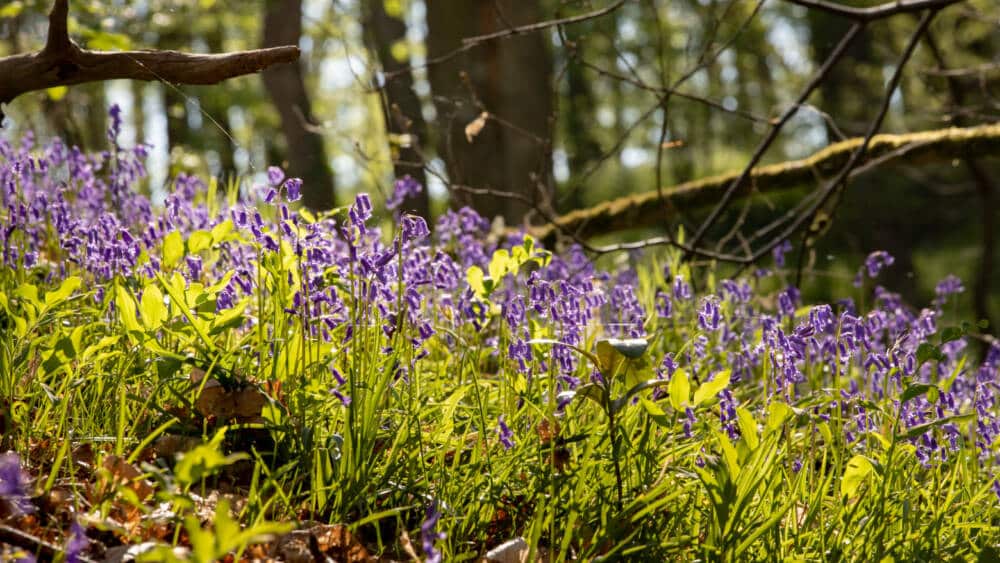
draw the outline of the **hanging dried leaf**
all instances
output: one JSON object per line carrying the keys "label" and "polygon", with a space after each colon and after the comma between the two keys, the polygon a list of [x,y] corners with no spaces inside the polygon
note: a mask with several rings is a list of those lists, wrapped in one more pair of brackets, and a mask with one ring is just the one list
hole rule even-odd
{"label": "hanging dried leaf", "polygon": [[485,126],[489,116],[489,112],[482,112],[479,116],[468,124],[465,128],[465,134],[468,142],[472,143],[476,136],[478,136]]}

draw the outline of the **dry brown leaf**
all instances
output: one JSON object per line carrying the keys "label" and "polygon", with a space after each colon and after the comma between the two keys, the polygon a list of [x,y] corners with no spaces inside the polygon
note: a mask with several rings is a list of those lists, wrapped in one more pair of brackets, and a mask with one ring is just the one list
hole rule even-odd
{"label": "dry brown leaf", "polygon": [[267,397],[255,387],[251,385],[238,390],[228,391],[216,379],[210,379],[205,384],[199,396],[195,402],[195,408],[204,417],[215,417],[220,420],[229,420],[235,417],[242,419],[259,417],[263,408],[267,403]]}
{"label": "dry brown leaf", "polygon": [[129,463],[122,457],[115,455],[109,455],[104,458],[102,462],[103,467],[117,480],[123,483],[135,492],[140,500],[145,500],[153,494],[154,490],[152,486],[149,482],[142,478],[143,473],[133,465]]}
{"label": "dry brown leaf", "polygon": [[356,539],[345,525],[339,524],[335,525],[316,525],[308,530],[317,540],[321,551],[339,561],[344,561],[348,563],[360,563],[374,561],[361,542]]}
{"label": "dry brown leaf", "polygon": [[479,135],[486,124],[489,117],[489,113],[484,111],[476,118],[465,127],[465,134],[468,142],[471,143],[474,141],[475,137]]}
{"label": "dry brown leaf", "polygon": [[193,449],[202,443],[200,437],[169,434],[165,434],[154,440],[153,450],[157,456],[168,458],[168,459],[187,452]]}

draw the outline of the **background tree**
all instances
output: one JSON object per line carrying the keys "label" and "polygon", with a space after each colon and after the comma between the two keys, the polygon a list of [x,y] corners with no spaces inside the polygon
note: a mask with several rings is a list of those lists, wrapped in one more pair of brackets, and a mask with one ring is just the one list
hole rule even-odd
{"label": "background tree", "polygon": [[[552,183],[551,140],[553,96],[551,56],[545,36],[535,33],[522,35],[499,41],[476,42],[474,37],[541,20],[542,11],[538,0],[432,0],[427,3],[427,47],[429,60],[442,59],[429,67],[429,75],[437,116],[438,151],[447,167],[453,205],[471,205],[484,216],[501,216],[510,224],[519,224],[534,205],[551,208]],[[509,192],[520,195],[523,199],[499,196],[495,192]],[[482,124],[472,125],[484,112],[490,115]],[[468,45],[472,47],[452,56],[453,51]],[[489,190],[494,193],[475,192],[468,189]]]}
{"label": "background tree", "polygon": [[[303,80],[301,68],[295,64],[266,70],[263,74],[263,81],[268,93],[280,115],[282,133],[287,146],[286,153],[288,174],[303,179],[303,203],[311,209],[325,210],[335,206],[334,179],[328,163],[322,135],[314,130],[315,121],[312,114],[310,99]],[[265,5],[262,38],[262,47],[269,47],[284,44],[297,44],[302,35],[302,0],[266,0]]]}

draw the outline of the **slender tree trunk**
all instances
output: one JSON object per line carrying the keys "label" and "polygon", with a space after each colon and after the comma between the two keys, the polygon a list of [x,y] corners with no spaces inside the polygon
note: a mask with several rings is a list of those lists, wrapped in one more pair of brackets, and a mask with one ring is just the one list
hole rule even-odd
{"label": "slender tree trunk", "polygon": [[[486,216],[502,216],[508,224],[521,224],[534,206],[551,207],[551,149],[549,121],[552,113],[552,65],[548,34],[542,32],[489,41],[430,67],[429,74],[438,116],[438,129],[443,135],[438,144],[452,184],[521,194],[529,203],[513,198],[495,195],[475,195],[452,189],[452,205],[470,205]],[[427,0],[428,58],[441,57],[461,46],[463,39],[541,20],[539,0]],[[466,137],[466,127],[484,111],[494,115],[470,142]]]}
{"label": "slender tree trunk", "polygon": [[[409,134],[411,143],[407,146],[390,141],[390,148],[392,152],[394,173],[398,179],[408,174],[425,187],[421,193],[404,201],[402,209],[429,218],[430,212],[423,158],[427,136],[427,126],[422,114],[421,102],[413,87],[413,75],[409,72],[401,72],[387,79],[381,86],[381,104],[387,133],[396,135]],[[382,70],[389,75],[411,66],[409,54],[395,52],[393,47],[406,39],[406,25],[401,14],[390,14],[386,12],[384,0],[364,0],[364,22],[366,37],[377,57]]]}
{"label": "slender tree trunk", "polygon": [[[311,106],[299,63],[294,63],[268,69],[262,73],[265,87],[280,115],[281,127],[287,146],[288,174],[303,179],[303,203],[311,209],[326,210],[335,206],[333,174],[327,161],[322,136],[308,126],[314,122],[311,112]],[[302,0],[266,0],[262,47],[269,47],[299,43],[302,32]]]}

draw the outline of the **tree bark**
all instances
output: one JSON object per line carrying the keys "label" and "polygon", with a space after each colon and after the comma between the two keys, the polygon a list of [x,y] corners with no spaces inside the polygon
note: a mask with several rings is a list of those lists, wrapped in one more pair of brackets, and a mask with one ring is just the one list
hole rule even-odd
{"label": "tree bark", "polygon": [[[334,182],[333,174],[326,157],[322,136],[309,126],[314,122],[311,112],[311,105],[299,64],[291,64],[280,67],[267,69],[263,74],[264,85],[280,115],[281,127],[287,146],[288,174],[303,179],[303,202],[309,209],[326,210],[335,207]],[[286,44],[298,44],[302,31],[302,0],[266,0],[262,47]]]}
{"label": "tree bark", "polygon": [[[550,208],[552,195],[550,121],[552,110],[552,64],[547,32],[534,32],[488,41],[430,66],[429,75],[437,111],[438,129],[444,136],[438,141],[439,153],[444,159],[452,189],[452,205],[470,205],[486,217],[502,216],[508,224],[522,224],[533,205],[500,195],[472,195],[457,188],[462,186],[521,194],[536,205]],[[541,12],[538,0],[427,0],[428,56],[431,60],[448,54],[461,47],[463,39],[540,21]],[[492,116],[471,140],[466,138],[466,126],[486,111]]]}
{"label": "tree bark", "polygon": [[396,179],[409,175],[425,187],[421,193],[404,201],[401,209],[429,219],[430,213],[426,174],[423,165],[424,146],[428,139],[426,123],[423,116],[421,102],[414,89],[412,73],[402,71],[411,65],[409,55],[397,57],[392,47],[406,38],[406,26],[400,14],[388,14],[385,10],[385,0],[366,0],[364,18],[365,34],[385,74],[389,76],[380,88],[382,112],[387,133],[394,135],[408,134],[410,138],[409,147],[389,142],[393,156],[393,166]]}

